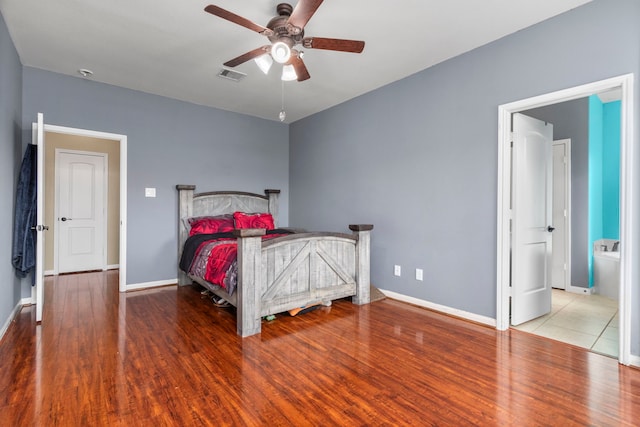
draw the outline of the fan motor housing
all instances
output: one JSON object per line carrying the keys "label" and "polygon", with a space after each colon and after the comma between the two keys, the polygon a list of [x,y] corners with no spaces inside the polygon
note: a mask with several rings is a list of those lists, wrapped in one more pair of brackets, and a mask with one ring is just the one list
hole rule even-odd
{"label": "fan motor housing", "polygon": [[277,7],[277,12],[279,16],[272,18],[266,26],[268,28],[272,30],[274,34],[267,38],[273,43],[280,41],[285,43],[291,47],[302,42],[304,35],[304,30],[288,24],[288,20],[294,8],[290,4],[284,3],[280,3]]}

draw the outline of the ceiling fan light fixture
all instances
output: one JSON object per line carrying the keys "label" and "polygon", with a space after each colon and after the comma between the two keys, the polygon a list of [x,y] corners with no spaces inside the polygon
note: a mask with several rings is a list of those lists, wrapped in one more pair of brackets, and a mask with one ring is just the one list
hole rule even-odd
{"label": "ceiling fan light fixture", "polygon": [[289,60],[291,56],[291,50],[289,46],[284,42],[278,41],[272,45],[271,50],[271,55],[276,62],[283,64]]}
{"label": "ceiling fan light fixture", "polygon": [[283,81],[293,81],[297,79],[297,75],[294,67],[290,64],[283,66],[282,74],[281,79]]}
{"label": "ceiling fan light fixture", "polygon": [[260,69],[264,74],[268,74],[269,71],[273,63],[273,60],[269,54],[265,54],[263,55],[258,57],[254,60]]}

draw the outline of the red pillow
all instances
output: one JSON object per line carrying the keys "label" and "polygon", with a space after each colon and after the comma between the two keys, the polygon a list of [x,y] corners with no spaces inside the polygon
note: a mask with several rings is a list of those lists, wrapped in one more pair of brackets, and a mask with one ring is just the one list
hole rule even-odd
{"label": "red pillow", "polygon": [[275,227],[273,218],[271,214],[267,213],[257,213],[251,214],[240,212],[235,212],[233,215],[234,220],[236,229],[259,228],[270,230],[273,230]]}
{"label": "red pillow", "polygon": [[191,227],[189,234],[191,236],[198,234],[209,234],[225,232],[229,232],[234,230],[234,219],[232,215],[229,214],[223,215],[211,217],[194,217],[187,219]]}

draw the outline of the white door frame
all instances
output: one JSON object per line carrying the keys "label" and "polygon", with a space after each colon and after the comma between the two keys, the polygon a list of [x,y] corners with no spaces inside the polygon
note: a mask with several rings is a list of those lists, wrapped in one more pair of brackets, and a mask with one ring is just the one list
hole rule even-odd
{"label": "white door frame", "polygon": [[126,278],[127,268],[126,264],[127,256],[126,250],[127,246],[127,136],[125,135],[75,128],[53,125],[44,124],[43,131],[47,132],[110,140],[115,143],[119,143],[120,159],[120,187],[119,191],[120,205],[120,221],[119,244],[119,292],[126,292],[127,288],[126,283]]}
{"label": "white door frame", "polygon": [[75,150],[63,148],[55,148],[54,175],[54,221],[56,221],[56,227],[54,227],[54,249],[53,253],[54,271],[55,275],[59,274],[59,242],[60,234],[57,220],[59,217],[59,197],[60,193],[59,176],[59,158],[62,153],[77,155],[84,155],[104,158],[104,175],[103,204],[105,215],[103,215],[102,234],[103,244],[102,267],[103,271],[107,269],[108,227],[107,215],[108,209],[108,153]]}
{"label": "white door frame", "polygon": [[507,330],[509,326],[510,290],[510,254],[511,246],[510,231],[511,211],[510,207],[511,195],[511,151],[510,147],[511,117],[514,113],[589,96],[598,93],[616,89],[621,90],[621,146],[620,221],[621,252],[620,269],[620,292],[619,307],[620,327],[619,362],[628,366],[631,361],[630,345],[631,341],[631,295],[632,261],[635,257],[632,202],[636,189],[633,179],[634,135],[633,90],[634,74],[627,74],[607,79],[498,106],[498,189],[497,212],[497,285],[496,326],[498,330]]}
{"label": "white door frame", "polygon": [[565,174],[565,204],[566,208],[565,233],[565,261],[566,267],[564,274],[565,291],[572,292],[578,292],[582,293],[581,288],[577,289],[571,285],[571,225],[572,227],[571,207],[571,138],[559,140],[553,140],[553,145],[559,145],[561,144],[565,146],[566,161]]}

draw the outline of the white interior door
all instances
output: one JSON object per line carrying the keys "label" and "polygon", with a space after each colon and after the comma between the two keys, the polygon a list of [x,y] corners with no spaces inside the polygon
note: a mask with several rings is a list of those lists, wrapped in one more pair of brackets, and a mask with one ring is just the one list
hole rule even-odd
{"label": "white interior door", "polygon": [[106,190],[106,155],[101,153],[92,154],[59,150],[56,153],[56,174],[58,182],[57,190],[57,219],[56,228],[58,235],[58,245],[57,256],[59,273],[84,271],[102,269],[106,269],[105,250],[105,226]]}
{"label": "white interior door", "polygon": [[513,114],[514,141],[513,145],[512,242],[512,290],[511,325],[517,325],[551,312],[551,279],[552,227],[552,151],[553,125],[519,114]]}
{"label": "white interior door", "polygon": [[552,261],[551,284],[553,288],[562,289],[566,289],[569,284],[568,282],[569,278],[568,271],[570,263],[569,240],[569,229],[570,225],[569,208],[569,167],[570,155],[569,146],[570,140],[566,139],[564,140],[554,141],[552,146],[553,156],[553,205],[552,223],[555,228],[553,232]]}
{"label": "white interior door", "polygon": [[45,195],[44,188],[44,152],[45,148],[44,129],[44,121],[42,113],[38,113],[37,116],[35,144],[37,144],[37,186],[36,245],[35,285],[36,318],[36,322],[41,322],[43,317],[44,297],[44,263],[45,231],[49,228],[44,225],[44,199]]}

